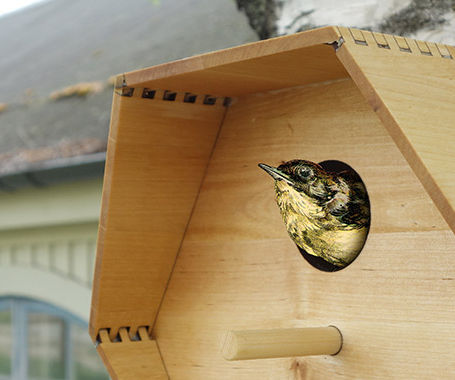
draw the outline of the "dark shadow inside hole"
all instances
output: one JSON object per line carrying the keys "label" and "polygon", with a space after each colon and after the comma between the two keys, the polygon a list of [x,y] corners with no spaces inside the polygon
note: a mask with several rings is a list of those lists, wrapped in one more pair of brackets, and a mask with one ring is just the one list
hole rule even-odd
{"label": "dark shadow inside hole", "polygon": [[165,91],[163,96],[163,100],[170,101],[175,101],[177,93],[175,92],[169,91]]}
{"label": "dark shadow inside hole", "polygon": [[[353,263],[361,252],[368,236],[368,230],[366,236],[366,237],[360,250],[356,258],[352,262],[347,265],[343,267],[337,266],[330,263],[320,257],[312,255],[308,253],[303,249],[297,246],[300,252],[303,257],[309,264],[318,269],[322,271],[329,272],[335,272],[343,269],[347,267]],[[343,162],[335,160],[328,160],[318,163],[326,171],[338,174],[342,172],[348,171],[353,179],[361,182],[365,186],[361,178],[355,170],[347,164]],[[368,194],[367,193],[368,208],[369,204]],[[367,228],[369,229],[369,224]],[[371,213],[370,216],[371,219]]]}
{"label": "dark shadow inside hole", "polygon": [[132,97],[134,90],[134,88],[130,87],[122,87],[121,90],[121,95],[124,96],[128,97]]}
{"label": "dark shadow inside hole", "polygon": [[203,104],[210,105],[214,105],[216,102],[216,97],[213,97],[209,95],[206,95],[204,99],[204,100]]}
{"label": "dark shadow inside hole", "polygon": [[317,163],[323,168],[323,169],[329,172],[336,173],[336,174],[340,173],[344,171],[349,171],[353,175],[357,178],[355,179],[361,180],[360,176],[358,174],[352,167],[345,163],[341,161],[335,160],[328,160]]}
{"label": "dark shadow inside hole", "polygon": [[153,99],[155,96],[156,91],[155,90],[147,89],[149,88],[144,88],[142,95],[142,99],[143,98]]}
{"label": "dark shadow inside hole", "polygon": [[198,96],[187,92],[184,97],[184,102],[189,103],[195,103],[197,97]]}
{"label": "dark shadow inside hole", "polygon": [[328,262],[320,257],[309,254],[303,249],[297,246],[301,254],[306,261],[314,267],[322,271],[329,272],[333,272],[338,271],[344,268],[345,267],[339,267],[332,264]]}

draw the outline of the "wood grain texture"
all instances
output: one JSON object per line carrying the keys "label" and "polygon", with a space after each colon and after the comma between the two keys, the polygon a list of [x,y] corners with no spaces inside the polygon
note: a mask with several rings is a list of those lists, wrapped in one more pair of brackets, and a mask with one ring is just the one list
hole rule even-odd
{"label": "wood grain texture", "polygon": [[156,342],[148,337],[147,331],[145,327],[139,329],[139,333],[141,337],[140,341],[131,341],[125,328],[119,330],[121,342],[111,342],[109,338],[107,330],[101,330],[102,342],[98,344],[97,350],[109,372],[111,379],[116,380],[136,380],[140,379],[161,380],[165,380],[169,378],[164,367]]}
{"label": "wood grain texture", "polygon": [[225,110],[224,106],[185,103],[177,99],[173,101],[162,100],[162,94],[154,99],[141,98],[142,89],[136,88],[132,97],[121,96],[116,93],[114,99],[104,184],[101,216],[100,221],[90,324],[90,333],[93,340],[101,328],[110,328],[111,339],[116,336],[120,327],[130,327],[133,331],[139,326],[152,326],[199,189]]}
{"label": "wood grain texture", "polygon": [[[330,83],[242,97],[228,111],[154,329],[171,379],[424,379],[428,378],[453,379],[455,372],[453,353],[455,349],[455,237],[377,116],[350,79]],[[372,217],[370,233],[363,251],[350,267],[334,273],[320,272],[306,263],[288,236],[274,200],[273,182],[257,166],[258,161],[275,165],[295,157],[318,161],[334,159],[346,162],[360,174],[369,192]],[[226,330],[240,330],[305,327],[335,325],[343,332],[343,350],[335,356],[227,362],[222,358],[221,345]]]}
{"label": "wood grain texture", "polygon": [[338,51],[337,55],[365,97],[381,119],[397,145],[454,232],[455,230],[455,60],[448,46],[387,35],[382,35],[386,48],[379,48],[377,35],[364,31],[356,31],[357,39],[362,39],[367,45],[356,44],[352,34],[353,30],[339,27],[340,33],[346,41]]}
{"label": "wood grain texture", "polygon": [[[455,322],[455,251],[454,174],[455,47],[345,28],[329,27],[234,48],[120,75],[114,99],[100,224],[90,327],[91,336],[95,340],[100,330],[112,340],[128,328],[132,336],[140,326],[152,327],[159,311],[153,334],[158,342],[171,379],[314,379],[455,378]],[[361,175],[369,192],[373,219],[365,249],[351,266],[336,273],[323,273],[309,266],[288,237],[274,200],[273,182],[257,166],[258,161],[274,165],[296,157],[316,161],[335,159],[346,162]],[[290,358],[228,363],[221,356],[221,341],[227,330],[280,329],[335,325],[344,333],[343,351],[335,357]],[[98,348],[107,365],[126,369],[125,358],[151,369],[150,376],[169,376],[160,368],[156,343],[148,343],[145,356],[136,351],[137,347],[103,341]],[[154,100],[141,98],[143,87],[156,91]],[[227,113],[221,102],[226,97],[236,97]],[[166,90],[177,91],[174,101],[163,100]],[[214,105],[203,104],[208,95],[219,96]],[[185,103],[186,92],[198,95],[194,103]],[[344,41],[337,51],[326,43]]]}
{"label": "wood grain texture", "polygon": [[347,74],[342,64],[334,58],[334,51],[332,47],[326,44],[338,40],[340,34],[335,27],[327,27],[315,30],[253,43],[181,60],[127,73],[119,77],[121,81],[132,87],[138,86],[183,91],[191,91],[222,96],[235,96],[269,90],[346,77]]}
{"label": "wood grain texture", "polygon": [[245,330],[229,331],[223,345],[223,357],[227,360],[241,360],[264,359],[303,356],[322,355],[333,355],[338,354],[342,347],[342,336],[340,331],[334,326],[326,327],[293,328],[285,329]]}

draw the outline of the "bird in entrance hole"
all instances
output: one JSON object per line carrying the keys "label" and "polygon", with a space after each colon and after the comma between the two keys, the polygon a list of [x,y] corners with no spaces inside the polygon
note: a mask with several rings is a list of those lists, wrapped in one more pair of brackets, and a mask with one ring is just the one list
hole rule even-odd
{"label": "bird in entrance hole", "polygon": [[325,170],[321,165],[309,161],[296,159],[284,162],[276,168],[262,163],[258,166],[266,171],[275,181],[276,200],[288,232],[304,257],[317,268],[327,271],[335,271],[343,268],[352,262],[363,247],[369,229],[370,215],[370,210],[368,197],[366,189],[359,176],[352,170],[344,170],[336,173]]}

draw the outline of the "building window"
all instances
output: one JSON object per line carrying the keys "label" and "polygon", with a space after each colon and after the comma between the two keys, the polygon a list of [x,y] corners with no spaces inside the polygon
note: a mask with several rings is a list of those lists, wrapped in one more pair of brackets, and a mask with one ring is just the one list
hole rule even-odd
{"label": "building window", "polygon": [[87,333],[87,324],[73,315],[63,310],[42,302],[25,298],[15,298],[0,298],[0,380],[13,380],[17,379],[40,380],[108,380],[108,376]]}
{"label": "building window", "polygon": [[11,310],[0,310],[0,378],[8,378],[11,374],[11,365],[12,343],[12,335],[11,314]]}

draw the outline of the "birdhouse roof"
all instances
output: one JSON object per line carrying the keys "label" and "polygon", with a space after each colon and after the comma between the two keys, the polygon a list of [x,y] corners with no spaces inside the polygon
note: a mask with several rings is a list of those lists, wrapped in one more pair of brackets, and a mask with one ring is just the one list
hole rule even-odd
{"label": "birdhouse roof", "polygon": [[326,27],[289,36],[258,42],[127,73],[117,77],[117,87],[138,87],[204,94],[213,96],[238,97],[249,94],[270,91],[351,77],[380,119],[450,226],[455,231],[455,148],[455,48],[447,45],[419,41],[407,38],[341,27]]}

